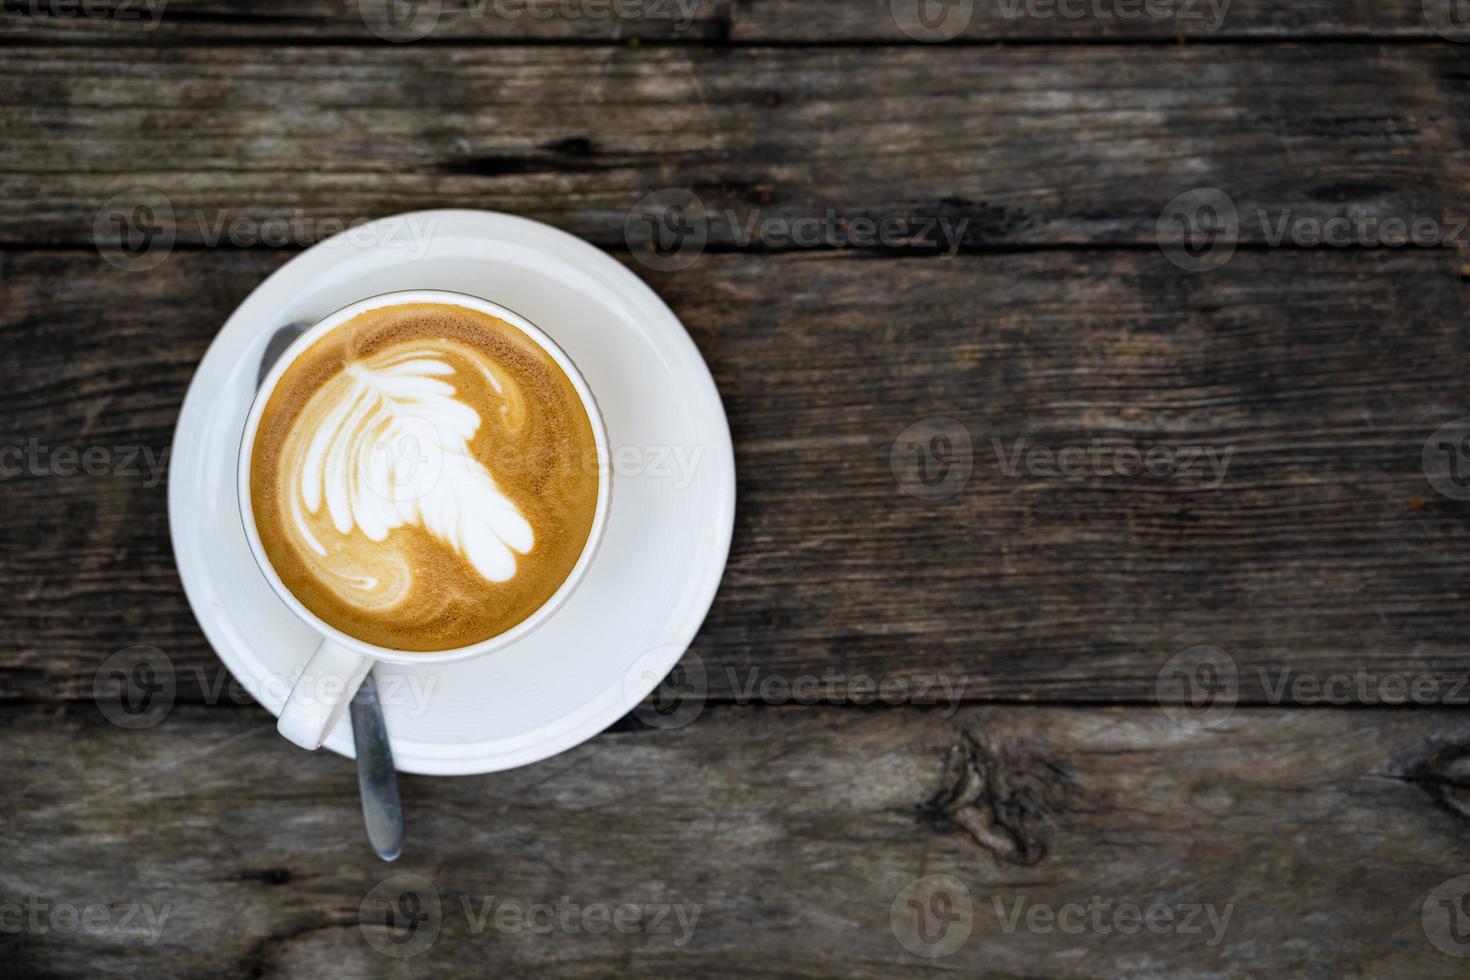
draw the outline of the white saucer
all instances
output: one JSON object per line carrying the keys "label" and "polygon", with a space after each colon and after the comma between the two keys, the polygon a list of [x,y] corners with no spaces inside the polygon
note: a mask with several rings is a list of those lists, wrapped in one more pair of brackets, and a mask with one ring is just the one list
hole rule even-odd
{"label": "white saucer", "polygon": [[[277,328],[295,321],[311,322],[362,297],[411,288],[454,290],[488,298],[522,314],[549,334],[579,366],[602,409],[614,454],[614,484],[606,536],[582,585],[544,626],[510,648],[478,659],[429,669],[378,664],[375,670],[398,768],[407,772],[450,775],[496,771],[542,760],[592,737],[623,715],[654,688],[687,648],[712,602],[726,562],[734,518],[734,459],[726,418],[710,373],[691,339],[668,307],[635,276],[602,251],[549,226],[507,214],[443,209],[386,218],[310,248],[259,285],[226,322],[199,365],[182,406],[169,467],[169,518],[174,551],[187,598],[208,640],[235,678],[274,714],[316,645],[316,636],[272,593],[248,551],[234,491],[236,455],[265,345]],[[352,756],[351,724],[345,717],[324,744],[335,752]],[[673,465],[681,452],[692,476]]]}

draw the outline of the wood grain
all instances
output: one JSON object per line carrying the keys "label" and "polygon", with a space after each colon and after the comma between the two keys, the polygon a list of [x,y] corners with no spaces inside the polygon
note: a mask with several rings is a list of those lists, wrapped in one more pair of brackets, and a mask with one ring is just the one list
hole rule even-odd
{"label": "wood grain", "polygon": [[[837,976],[1461,978],[1469,950],[1434,918],[1470,864],[1470,679],[1466,495],[1424,472],[1431,432],[1470,411],[1466,398],[1470,103],[1468,25],[1447,29],[1455,0],[1207,0],[1132,17],[1136,0],[849,0],[449,0],[423,41],[395,44],[376,0],[168,0],[158,23],[73,13],[67,0],[0,9],[0,315],[0,749],[11,805],[0,825],[0,969],[6,976]],[[611,250],[669,301],[709,362],[731,417],[740,499],[729,569],[708,620],[665,694],[589,742],[532,768],[460,780],[403,776],[409,845],[390,867],[366,847],[351,762],[292,748],[227,677],[186,606],[169,547],[164,469],[183,391],[220,322],[268,273],[345,222],[445,205],[494,209],[545,220]],[[1189,275],[1156,247],[1161,213],[1176,194],[1216,187],[1240,214],[1239,249],[1220,269]],[[641,200],[662,188],[697,196],[709,243],[689,268],[670,273],[625,230]],[[1273,245],[1279,222],[1433,220],[1449,247]],[[118,728],[110,654],[143,644],[174,684],[154,725]],[[1055,472],[1058,452],[1216,453],[1182,473]],[[155,270],[131,273],[105,262],[137,203],[178,245]],[[395,874],[437,894],[436,939],[422,955],[387,918]],[[971,910],[949,956],[916,956],[912,896],[926,914]],[[930,230],[876,247],[848,248],[854,224],[887,219]],[[781,229],[814,216],[837,237],[806,248]],[[1157,933],[1113,917],[1131,908],[1191,924]],[[925,28],[915,7],[960,18]],[[604,925],[633,909],[632,932]]]}
{"label": "wood grain", "polygon": [[1306,0],[1285,4],[1262,0],[1233,0],[1213,4],[1208,1],[1168,0],[1147,5],[1123,0],[955,0],[945,4],[931,4],[921,21],[911,0],[870,3],[860,0],[750,0],[737,6],[731,35],[738,39],[797,41],[881,41],[890,43],[955,41],[972,43],[1053,40],[1084,41],[1211,41],[1358,38],[1394,39],[1439,38],[1430,23],[1443,27],[1456,37],[1463,31],[1440,0],[1375,2],[1371,0]]}
{"label": "wood grain", "polygon": [[[997,41],[1145,39],[1278,40],[1335,38],[1436,39],[1431,23],[1448,24],[1449,0],[1300,0],[1289,5],[1262,0],[1154,0],[1150,3],[1111,0],[961,0],[926,12],[926,22],[917,19],[913,3],[903,0],[622,0],[429,0],[405,11],[439,12],[424,24],[426,42],[534,40],[609,42],[633,39],[701,43],[840,42]],[[142,0],[90,4],[100,16],[80,16],[63,8],[52,16],[9,7],[0,16],[0,36],[69,42],[151,44],[210,41],[283,43],[288,41],[377,43],[420,33],[414,28],[397,33],[384,14],[384,0],[260,0],[252,3],[223,0],[166,0],[156,17]]]}
{"label": "wood grain", "polygon": [[[1422,468],[1423,447],[1438,425],[1465,414],[1466,288],[1456,263],[1439,250],[1240,251],[1220,270],[1186,277],[1157,251],[1033,253],[896,260],[834,250],[777,255],[707,254],[681,273],[652,273],[628,258],[684,320],[713,370],[730,418],[737,454],[739,508],[729,571],[696,646],[713,700],[756,699],[808,677],[838,701],[884,678],[970,699],[1153,700],[1160,671],[1175,653],[1203,644],[1223,648],[1237,663],[1242,701],[1262,704],[1301,677],[1317,683],[1362,672],[1435,684],[1430,701],[1465,700],[1469,530],[1462,502],[1437,494]],[[143,449],[132,475],[13,474],[0,482],[0,526],[8,543],[0,587],[17,600],[0,607],[0,697],[91,698],[93,674],[109,654],[137,643],[157,646],[177,666],[181,700],[205,699],[220,670],[183,600],[168,539],[164,489],[145,465],[165,452],[192,369],[229,311],[289,253],[258,250],[177,250],[152,273],[124,274],[88,252],[0,252],[0,304],[7,341],[0,362],[0,447],[57,446]],[[1178,476],[1120,475],[1108,464],[1071,476],[1022,462],[1008,474],[1019,441],[1025,450],[1099,446],[1231,454],[1222,473],[1200,459]],[[943,500],[910,497],[916,472],[898,439],[910,425],[935,417],[951,418],[971,436],[970,471]]]}
{"label": "wood grain", "polygon": [[185,244],[250,243],[230,234],[233,223],[279,219],[303,225],[294,244],[316,242],[330,225],[419,208],[458,206],[498,209],[544,220],[604,246],[626,248],[628,216],[651,191],[679,187],[699,197],[708,213],[711,248],[775,250],[791,246],[746,237],[751,220],[948,219],[960,229],[952,243],[970,250],[1078,244],[1152,246],[1163,207],[1179,193],[1210,186],[1229,194],[1240,214],[1243,244],[1268,243],[1278,222],[1353,216],[1451,222],[1468,214],[1470,93],[1463,81],[1468,49],[1454,44],[1409,48],[1358,45],[1068,48],[624,49],[609,47],[184,47],[164,49],[15,48],[0,68],[0,244],[91,244],[117,237],[104,206],[117,194],[144,185],[167,196],[156,218]]}
{"label": "wood grain", "polygon": [[[373,857],[362,837],[351,762],[328,754],[307,755],[277,737],[265,713],[178,708],[155,728],[123,732],[80,705],[60,713],[0,710],[0,752],[10,784],[0,901],[12,926],[30,902],[46,927],[53,907],[101,904],[113,911],[110,932],[0,932],[0,948],[13,975],[206,976],[534,975],[543,976],[799,976],[1176,977],[1427,978],[1463,976],[1463,962],[1437,951],[1420,923],[1430,890],[1470,868],[1467,715],[1448,711],[1240,711],[1213,729],[1193,728],[1146,709],[969,708],[949,719],[938,712],[716,707],[676,733],[625,726],[539,766],[483,777],[402,779],[409,839],[402,858],[390,867]],[[954,875],[970,898],[974,921],[965,943],[948,957],[925,959],[906,951],[890,923],[904,886],[923,875]],[[439,897],[438,938],[418,957],[398,961],[368,943],[408,934],[371,905],[362,926],[359,908],[377,883],[398,873],[427,878]],[[661,932],[570,932],[541,912],[535,926],[482,914],[556,904],[637,906],[647,928],[658,905],[682,907],[687,930],[671,912]],[[1111,916],[1122,905],[1168,908],[1182,926],[1191,907],[1207,906],[1190,931],[1136,929]],[[153,943],[141,913],[131,934],[119,922],[130,903],[165,917]],[[1035,908],[1059,910],[1070,931],[1033,918]],[[1100,921],[1062,909],[1106,902]]]}

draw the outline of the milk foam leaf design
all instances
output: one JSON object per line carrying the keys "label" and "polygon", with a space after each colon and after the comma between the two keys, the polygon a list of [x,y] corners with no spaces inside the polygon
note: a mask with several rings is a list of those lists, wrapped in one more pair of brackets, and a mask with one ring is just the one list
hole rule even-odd
{"label": "milk foam leaf design", "polygon": [[[471,453],[470,442],[482,423],[477,411],[455,398],[455,388],[444,379],[455,370],[433,351],[411,351],[372,361],[354,361],[320,390],[319,397],[329,399],[305,455],[299,487],[301,502],[313,516],[325,505],[334,527],[342,534],[361,533],[373,542],[384,541],[393,529],[418,525],[464,557],[486,579],[497,583],[514,577],[517,553],[529,553],[535,541],[532,528],[485,467]],[[296,524],[315,551],[327,554],[298,512]]]}

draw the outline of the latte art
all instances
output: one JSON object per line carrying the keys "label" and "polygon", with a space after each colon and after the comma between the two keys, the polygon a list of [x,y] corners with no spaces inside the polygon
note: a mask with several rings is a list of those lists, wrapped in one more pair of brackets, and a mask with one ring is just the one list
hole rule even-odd
{"label": "latte art", "polygon": [[573,386],[549,354],[507,323],[466,308],[425,304],[373,310],[330,332],[293,362],[270,397],[256,439],[252,460],[252,503],[266,553],[287,586],[312,611],[343,631],[378,645],[411,650],[435,650],[467,645],[504,631],[534,611],[568,575],[589,533],[597,501],[596,467],[584,465],[595,446],[590,424]]}
{"label": "latte art", "polygon": [[[534,531],[488,470],[470,454],[469,443],[481,424],[477,411],[455,398],[455,388],[444,379],[456,373],[443,354],[452,349],[458,361],[475,365],[507,401],[501,412],[520,418],[521,400],[514,380],[496,377],[496,368],[474,350],[446,342],[443,353],[410,343],[391,347],[371,359],[353,362],[316,392],[293,426],[283,451],[290,482],[299,491],[291,497],[292,527],[301,535],[297,543],[315,554],[307,559],[344,601],[368,608],[391,604],[411,586],[411,569],[397,549],[382,546],[392,530],[409,524],[421,527],[465,559],[489,582],[503,582],[515,576],[515,554],[532,550]],[[348,541],[330,554],[319,539],[326,519]]]}

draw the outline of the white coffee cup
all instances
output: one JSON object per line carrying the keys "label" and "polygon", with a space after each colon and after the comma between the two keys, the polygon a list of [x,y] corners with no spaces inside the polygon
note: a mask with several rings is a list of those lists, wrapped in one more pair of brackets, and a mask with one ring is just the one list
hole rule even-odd
{"label": "white coffee cup", "polygon": [[[611,477],[606,429],[591,391],[570,358],[546,334],[519,314],[476,296],[441,290],[410,290],[382,294],[352,304],[325,317],[302,334],[281,355],[259,387],[245,423],[238,461],[238,497],[243,525],[254,559],[272,588],[291,611],[321,635],[321,643],[295,682],[278,718],[278,731],[296,744],[313,751],[321,745],[341,717],[374,661],[421,667],[445,664],[488,654],[511,645],[543,624],[566,600],[584,577],[602,536],[609,510]],[[324,335],[369,310],[418,302],[459,306],[491,315],[518,329],[547,352],[571,381],[586,412],[594,435],[598,470],[598,500],[593,522],[580,556],[559,588],[531,615],[504,632],[476,644],[447,650],[427,652],[396,650],[377,646],[343,633],[310,611],[284,584],[266,554],[255,521],[251,498],[251,468],[255,436],[266,404],[284,372],[298,356]]]}

